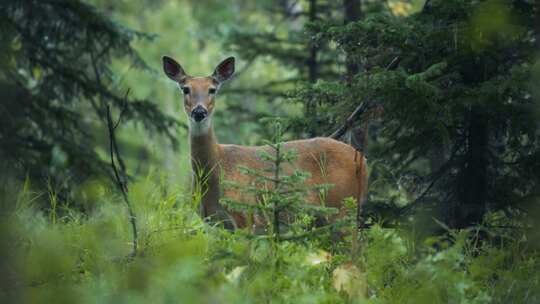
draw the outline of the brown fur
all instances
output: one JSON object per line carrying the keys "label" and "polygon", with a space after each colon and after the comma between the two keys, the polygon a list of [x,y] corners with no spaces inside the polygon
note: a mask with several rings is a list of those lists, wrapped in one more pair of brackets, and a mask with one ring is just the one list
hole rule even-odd
{"label": "brown fur", "polygon": [[[212,114],[215,106],[215,92],[223,81],[227,80],[234,72],[234,58],[228,58],[218,65],[212,76],[206,77],[192,77],[186,74],[182,67],[172,58],[163,56],[164,71],[169,78],[178,83],[182,90],[189,89],[188,93],[184,93],[184,108],[189,117],[195,107],[202,107],[207,110],[209,128],[200,128],[201,124],[190,119],[190,128],[197,128],[198,133],[190,132],[192,163],[194,172],[205,172],[206,178],[195,178],[195,182],[203,185],[203,194],[201,208],[204,217],[216,217],[220,220],[227,220],[230,214],[238,227],[244,227],[248,224],[245,214],[226,212],[218,202],[222,196],[248,203],[255,203],[256,199],[252,197],[247,197],[239,190],[227,189],[221,193],[220,186],[220,177],[247,185],[252,181],[252,177],[239,173],[238,165],[259,169],[267,168],[269,164],[260,159],[258,152],[262,150],[270,151],[268,146],[258,146],[252,147],[233,145],[218,144],[211,125]],[[285,171],[290,173],[294,168],[309,172],[312,176],[306,180],[306,185],[331,184],[335,185],[328,191],[324,202],[326,206],[338,208],[341,212],[336,218],[343,217],[345,209],[341,208],[343,199],[354,196],[360,203],[366,194],[367,180],[365,158],[351,146],[329,138],[312,138],[314,139],[292,141],[284,143],[284,148],[296,150],[298,157],[294,164],[284,167]],[[321,204],[319,194],[314,192],[307,199],[314,204]]]}
{"label": "brown fur", "polygon": [[[341,209],[340,214],[333,219],[343,217],[345,209],[341,208],[343,199],[350,197],[362,199],[366,192],[367,179],[365,162],[365,158],[350,146],[338,141],[328,138],[314,138],[312,139],[291,141],[285,143],[284,148],[297,150],[298,157],[294,164],[295,168],[309,172],[312,176],[306,180],[306,185],[333,184],[326,195],[325,205]],[[270,151],[268,146],[258,146],[250,147],[217,143],[212,129],[207,136],[191,137],[193,168],[204,168],[209,173],[207,191],[202,200],[203,216],[212,216],[223,211],[219,201],[221,196],[245,202],[255,203],[255,198],[246,196],[240,191],[228,188],[220,194],[220,174],[226,180],[232,180],[242,184],[249,184],[253,177],[242,174],[237,170],[239,165],[257,169],[266,168],[270,165],[259,158],[258,151],[263,150]],[[245,215],[237,212],[228,212],[234,219],[238,227],[245,227],[248,222]],[[312,192],[308,199],[312,204],[321,204],[318,193]],[[284,170],[291,172],[293,168],[289,167]],[[226,219],[222,215],[219,219]]]}

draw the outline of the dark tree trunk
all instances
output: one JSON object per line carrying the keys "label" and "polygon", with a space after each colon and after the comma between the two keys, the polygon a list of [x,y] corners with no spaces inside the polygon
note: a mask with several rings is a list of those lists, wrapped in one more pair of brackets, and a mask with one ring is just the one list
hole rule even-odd
{"label": "dark tree trunk", "polygon": [[536,0],[536,4],[535,2],[536,8],[536,23],[534,28],[537,46],[540,46],[540,0]]}
{"label": "dark tree trunk", "polygon": [[486,211],[487,192],[488,180],[488,138],[489,138],[487,118],[480,107],[472,107],[470,117],[467,138],[467,151],[465,155],[464,165],[460,179],[460,185],[458,190],[459,196],[459,203],[455,212],[455,218],[452,224],[456,228],[463,228],[480,223]]}
{"label": "dark tree trunk", "polygon": [[[347,143],[366,154],[367,152],[367,141],[368,137],[367,133],[369,125],[367,117],[364,117],[363,127],[358,127],[350,130],[352,133],[351,141]],[[344,24],[361,20],[362,15],[361,10],[361,0],[343,0]],[[360,72],[360,67],[357,62],[355,62],[350,54],[346,54],[346,72],[345,79],[347,84],[351,85],[353,77]]]}
{"label": "dark tree trunk", "polygon": [[[318,48],[311,40],[309,45],[310,50],[308,62],[308,78],[310,83],[316,82],[318,75],[318,67],[317,58]],[[314,22],[317,18],[317,0],[310,0],[309,11],[309,22]]]}
{"label": "dark tree trunk", "polygon": [[[361,17],[361,0],[343,0],[344,16],[344,23],[346,24],[352,22],[358,21]],[[346,63],[347,75],[347,80],[350,81],[359,71],[359,65],[351,60],[349,55],[347,55]]]}
{"label": "dark tree trunk", "polygon": [[[313,41],[309,41],[309,56],[307,61],[308,71],[308,78],[309,82],[313,84],[317,81],[318,77],[318,63],[317,61],[318,47]],[[307,101],[305,109],[305,114],[306,118],[312,118],[317,116],[315,112],[316,108],[315,102],[316,102],[313,98]],[[317,0],[309,0],[309,22],[313,22],[317,20]],[[315,128],[310,126],[308,132],[309,137],[314,137],[316,134]]]}

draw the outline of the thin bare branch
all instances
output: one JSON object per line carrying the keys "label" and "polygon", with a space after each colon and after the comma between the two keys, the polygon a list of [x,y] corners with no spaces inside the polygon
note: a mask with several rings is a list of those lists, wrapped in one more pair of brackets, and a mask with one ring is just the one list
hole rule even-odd
{"label": "thin bare branch", "polygon": [[[115,134],[115,128],[120,124],[122,113],[115,124],[112,119],[110,107],[108,104],[106,108],[108,134],[109,132],[109,144],[111,167],[114,173],[115,181],[122,194],[123,199],[129,214],[129,219],[132,230],[132,251],[128,257],[129,259],[133,259],[137,255],[138,243],[138,234],[137,230],[136,217],[128,197],[127,176],[125,164],[119,152]],[[129,93],[129,90],[128,90],[125,97],[126,100]],[[116,162],[118,162],[120,168],[118,168]]]}

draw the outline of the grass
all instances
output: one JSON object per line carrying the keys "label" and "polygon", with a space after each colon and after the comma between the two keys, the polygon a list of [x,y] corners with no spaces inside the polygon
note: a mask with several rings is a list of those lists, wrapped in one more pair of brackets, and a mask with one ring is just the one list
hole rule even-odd
{"label": "grass", "polygon": [[[350,241],[347,237],[334,244],[327,232],[305,242],[280,242],[275,249],[267,239],[247,236],[247,231],[231,232],[202,221],[198,214],[197,202],[186,188],[165,186],[162,178],[150,176],[130,186],[130,197],[137,215],[140,234],[139,255],[131,261],[124,259],[131,251],[131,232],[126,211],[119,195],[107,186],[96,181],[80,189],[91,201],[85,213],[59,205],[55,194],[33,194],[28,183],[22,186],[9,211],[2,215],[0,232],[2,284],[0,299],[2,303],[322,303],[534,303],[540,302],[540,261],[538,251],[526,240],[524,231],[498,233],[493,237],[479,237],[478,229],[450,231],[445,235],[418,239],[407,229],[385,229],[376,225],[362,232],[362,249],[358,259],[350,261]],[[47,212],[38,208],[44,199],[51,205]]]}

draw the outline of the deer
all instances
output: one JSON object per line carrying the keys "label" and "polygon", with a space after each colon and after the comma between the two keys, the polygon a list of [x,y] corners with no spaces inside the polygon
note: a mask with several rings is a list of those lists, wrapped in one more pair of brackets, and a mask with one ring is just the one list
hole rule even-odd
{"label": "deer", "polygon": [[[260,150],[270,151],[269,146],[246,146],[218,143],[212,123],[217,94],[223,84],[233,76],[235,69],[235,57],[229,57],[219,63],[211,75],[204,77],[195,77],[188,75],[180,64],[170,56],[162,56],[163,71],[168,78],[176,83],[183,97],[183,106],[188,119],[188,128],[194,184],[203,183],[200,211],[202,218],[224,222],[230,221],[233,228],[250,228],[245,226],[251,223],[245,214],[226,209],[220,203],[220,198],[225,197],[246,202],[256,202],[255,198],[245,198],[240,190],[228,189],[223,190],[219,183],[224,179],[248,186],[253,178],[243,174],[237,169],[240,165],[256,169],[261,169],[268,165],[260,158]],[[310,173],[310,177],[304,181],[307,186],[326,184],[334,185],[327,192],[322,203],[319,193],[310,193],[308,201],[313,204],[321,204],[338,209],[339,213],[333,217],[332,221],[345,216],[346,212],[342,205],[345,198],[354,197],[360,205],[365,198],[367,187],[367,176],[366,159],[363,154],[351,146],[331,138],[317,137],[316,138],[295,140],[282,143],[284,149],[294,149],[297,157],[291,167]],[[321,159],[325,159],[325,168],[321,168]]]}

